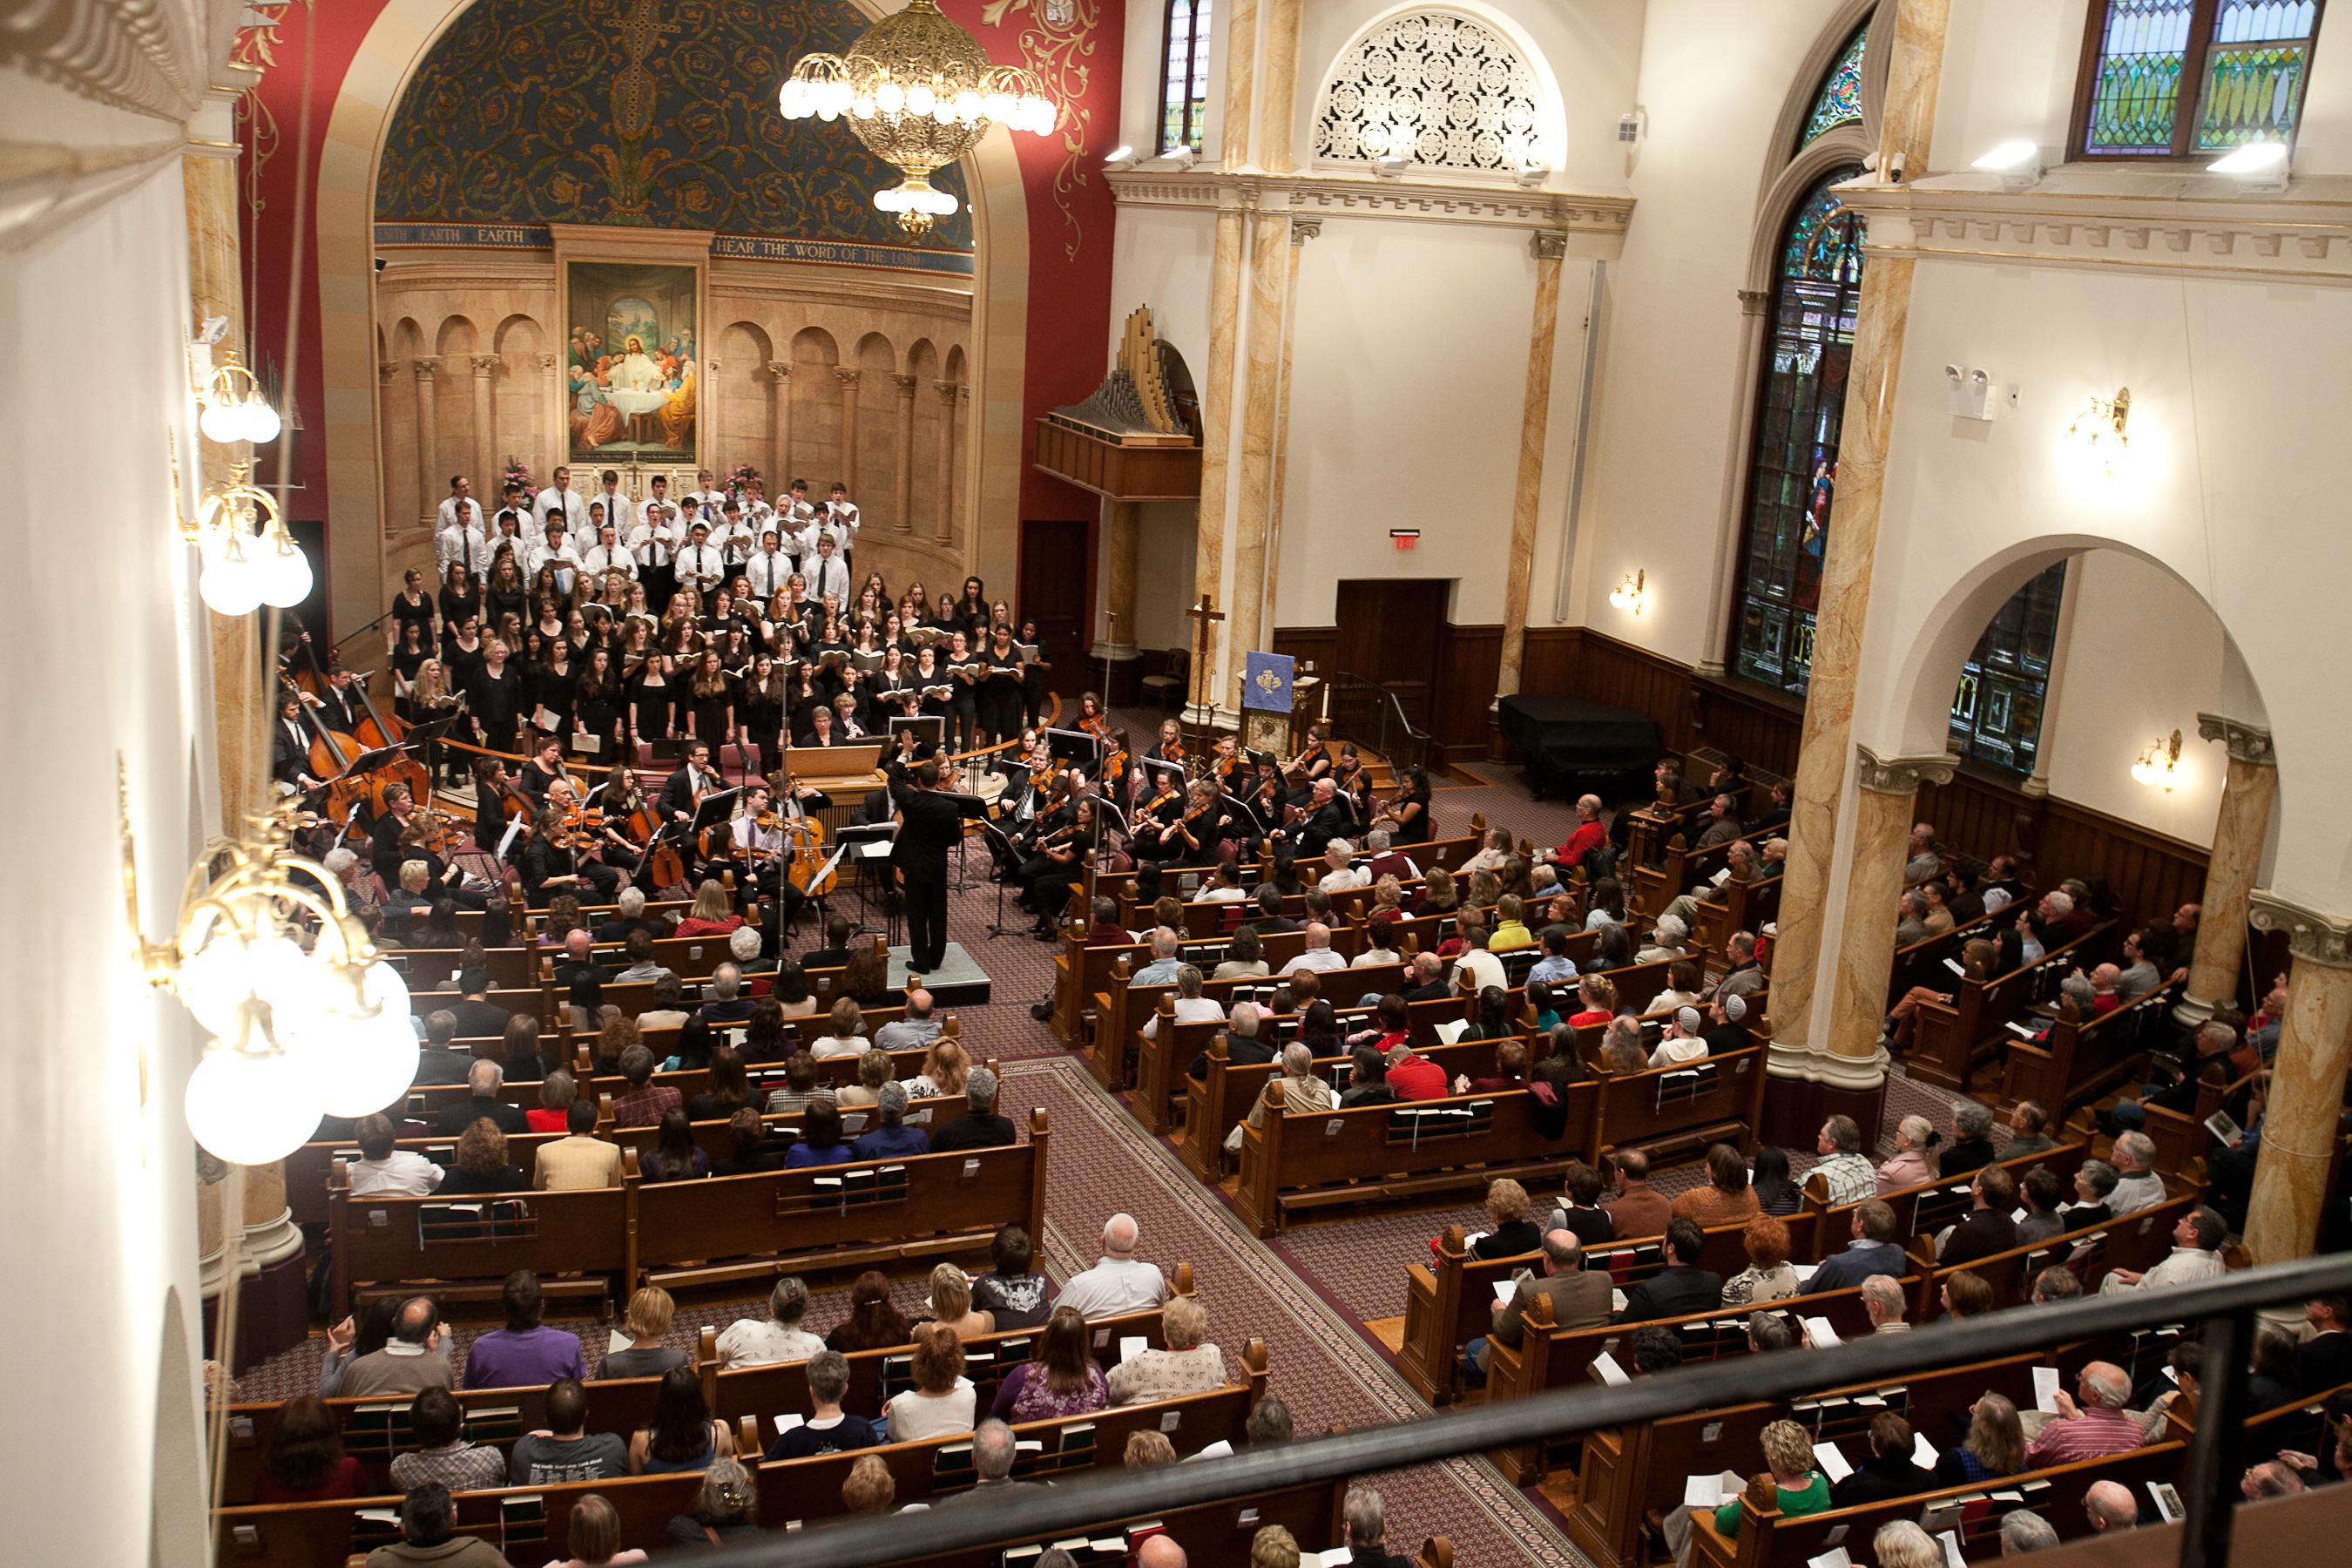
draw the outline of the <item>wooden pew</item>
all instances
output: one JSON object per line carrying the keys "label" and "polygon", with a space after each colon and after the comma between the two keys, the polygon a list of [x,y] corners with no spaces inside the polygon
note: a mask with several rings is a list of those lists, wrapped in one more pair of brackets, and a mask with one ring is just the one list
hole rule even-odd
{"label": "wooden pew", "polygon": [[1601,1155],[1617,1148],[1640,1147],[1650,1153],[1654,1166],[1683,1152],[1703,1152],[1706,1144],[1727,1141],[1746,1151],[1756,1147],[1764,1089],[1766,1047],[1761,1043],[1675,1068],[1651,1068],[1639,1073],[1605,1076],[1600,1080],[1594,1121],[1583,1157],[1597,1167]]}
{"label": "wooden pew", "polygon": [[2181,1215],[2199,1205],[2199,1193],[2180,1192],[2158,1205],[2088,1227],[1955,1266],[1939,1266],[1934,1258],[1932,1242],[1915,1237],[1907,1250],[1919,1279],[1910,1310],[1911,1321],[1924,1326],[1942,1315],[1941,1295],[1944,1283],[1954,1273],[1969,1272],[1987,1281],[2001,1306],[2026,1303],[2033,1277],[2045,1268],[2069,1262],[2076,1248],[2088,1243],[2084,1258],[2075,1268],[2086,1292],[2095,1290],[2105,1273],[2117,1268],[2145,1272],[2172,1251],[2172,1230]]}
{"label": "wooden pew", "polygon": [[[1246,1379],[1210,1393],[1094,1412],[1075,1418],[1018,1424],[1013,1434],[1024,1445],[1013,1474],[1024,1480],[1120,1468],[1129,1435],[1145,1429],[1164,1431],[1181,1456],[1223,1440],[1239,1447],[1248,1414],[1264,1394],[1266,1379],[1265,1348],[1254,1340],[1241,1352]],[[488,1540],[519,1563],[564,1557],[571,1506],[591,1490],[604,1496],[620,1514],[623,1542],[659,1549],[670,1517],[692,1511],[702,1477],[689,1473],[456,1494],[458,1531]],[[815,1523],[842,1515],[841,1487],[858,1458],[872,1453],[891,1470],[899,1503],[936,1499],[970,1487],[970,1437],[949,1436],[804,1459],[752,1464],[761,1521],[772,1530]],[[383,1515],[399,1499],[384,1497],[310,1503],[228,1507],[215,1511],[215,1543],[220,1561],[260,1564],[264,1568],[340,1568],[346,1555],[363,1552],[389,1538]],[[945,1560],[993,1564],[997,1552]]]}
{"label": "wooden pew", "polygon": [[1717,955],[1725,952],[1728,938],[1738,931],[1756,932],[1775,918],[1782,878],[1739,877],[1736,874],[1698,901],[1692,936],[1697,945]]}
{"label": "wooden pew", "polygon": [[1262,1237],[1274,1235],[1292,1211],[1475,1188],[1506,1175],[1527,1181],[1554,1175],[1586,1150],[1598,1096],[1591,1083],[1571,1085],[1566,1096],[1567,1126],[1557,1140],[1538,1133],[1532,1120],[1534,1101],[1525,1090],[1337,1110],[1313,1117],[1283,1116],[1281,1084],[1268,1086],[1268,1114],[1244,1136],[1240,1184],[1234,1201],[1238,1218]]}
{"label": "wooden pew", "polygon": [[[1113,965],[1103,986],[1087,999],[1083,1026],[1088,1068],[1105,1087],[1115,1089],[1138,1083],[1146,1068],[1139,1058],[1151,1047],[1141,1035],[1145,1024],[1176,998],[1173,982],[1139,986],[1132,984],[1131,974],[1149,962],[1148,953],[1139,961],[1123,958]],[[1214,963],[1201,966],[1204,978],[1203,995],[1227,1007],[1258,991],[1269,991],[1281,983],[1280,968],[1303,949],[1304,933],[1278,933],[1265,943],[1266,976],[1209,981]],[[1361,990],[1395,990],[1402,984],[1402,964],[1368,965],[1358,973]],[[1160,1083],[1163,1093],[1175,1093],[1172,1078]],[[1352,1003],[1359,991],[1348,991],[1336,999]],[[1342,951],[1339,933],[1334,933],[1334,951]],[[1320,976],[1328,989],[1333,976]],[[1360,942],[1350,943],[1360,952]]]}
{"label": "wooden pew", "polygon": [[[1972,1174],[1890,1191],[1875,1197],[1894,1209],[1900,1237],[1931,1236],[1963,1218],[1973,1206]],[[1835,1206],[1826,1203],[1822,1185],[1810,1177],[1802,1188],[1800,1210],[1786,1220],[1790,1233],[1792,1261],[1822,1262],[1845,1249],[1853,1238],[1852,1226],[1855,1212],[1866,1199]],[[2040,1153],[1998,1163],[2020,1180],[2036,1164],[2046,1164],[2060,1177],[2062,1195],[2073,1193],[2073,1176],[2091,1152],[2087,1142],[2080,1140],[2059,1144]]]}
{"label": "wooden pew", "polygon": [[[2022,1013],[2036,999],[2041,986],[2079,965],[2086,968],[2104,959],[2120,939],[2120,930],[2112,921],[2048,952],[2039,963],[2022,965],[2005,973],[1988,977],[1948,977],[1953,1002],[1923,1001],[1915,1015],[1914,1046],[1905,1068],[1913,1078],[1950,1089],[1967,1089],[1980,1060],[1995,1053],[2005,1035],[2004,1025]],[[1928,982],[1942,989],[1945,982]]]}
{"label": "wooden pew", "polygon": [[[1530,1397],[1551,1389],[1579,1386],[1594,1375],[1593,1365],[1605,1351],[1622,1365],[1631,1356],[1615,1354],[1644,1323],[1564,1329],[1554,1324],[1549,1298],[1538,1296],[1526,1315],[1521,1342],[1517,1348],[1489,1341],[1487,1395],[1490,1402]],[[1654,1325],[1673,1331],[1683,1340],[1686,1362],[1747,1354],[1746,1323],[1752,1308],[1744,1308],[1654,1320]],[[1787,1299],[1769,1304],[1769,1310],[1799,1317],[1826,1317],[1842,1339],[1871,1331],[1858,1288]],[[1538,1451],[1539,1445],[1526,1445],[1497,1451],[1494,1459],[1514,1485],[1532,1485],[1550,1464],[1550,1455]]]}
{"label": "wooden pew", "polygon": [[[1164,1136],[1172,1129],[1171,1107],[1186,1103],[1185,1068],[1204,1047],[1201,1032],[1221,1033],[1204,1023],[1186,1028],[1173,1023],[1173,987],[1130,988],[1125,994],[1107,999],[1108,1021],[1101,1026],[1117,1031],[1135,1023],[1130,1034],[1134,1090],[1129,1105],[1154,1136]],[[1378,965],[1333,973],[1320,977],[1336,1011],[1354,1011],[1357,998],[1365,993],[1391,994],[1402,986],[1404,971],[1401,965]],[[1147,1003],[1155,1008],[1161,1023],[1153,1037],[1144,1038],[1133,1012]],[[1278,984],[1278,976],[1262,980],[1229,982],[1222,998],[1229,1007],[1235,993]],[[1462,1004],[1449,999],[1422,1006],[1440,1018],[1462,1016]]]}
{"label": "wooden pew", "polygon": [[1926,985],[1940,993],[1956,990],[1954,983],[1964,976],[1954,973],[1950,964],[1960,962],[1967,942],[1992,933],[1992,916],[1986,915],[1941,933],[1933,933],[1916,942],[1897,946],[1890,964],[1886,1005],[1889,1009],[1915,985]]}
{"label": "wooden pew", "polygon": [[2093,1103],[2108,1090],[2142,1074],[2151,1041],[2168,1038],[2170,1005],[2177,998],[2177,987],[2163,984],[2133,1002],[2083,1023],[2063,1016],[2056,1020],[2041,1046],[2016,1039],[2010,1047],[2003,1079],[2003,1103],[2012,1106],[2021,1100],[2034,1100],[2045,1109],[2053,1123],[2063,1123],[2074,1108]]}
{"label": "wooden pew", "polygon": [[[442,1110],[470,1096],[467,1084],[415,1084],[405,1097],[404,1114],[411,1119],[429,1121]],[[626,1091],[625,1080],[615,1073],[595,1071],[590,1044],[584,1039],[575,1047],[572,1069],[577,1092],[617,1096]],[[652,1082],[677,1089],[685,1100],[708,1090],[708,1072],[701,1068],[656,1072]],[[497,1099],[529,1110],[539,1108],[543,1079],[509,1078],[502,1082]],[[816,1064],[819,1085],[845,1085],[856,1083],[859,1057],[821,1058]],[[927,1051],[918,1048],[885,1053],[892,1062],[894,1077],[903,1080],[918,1075]],[[763,1061],[749,1068],[754,1081],[773,1078],[767,1089],[782,1087],[782,1063]],[[786,1022],[788,1039],[796,1033],[805,1044],[823,1032],[822,1020],[802,1019]],[[875,1028],[904,1013],[902,1008],[868,1011],[866,1019]],[[961,1026],[950,1014],[941,1033]]]}
{"label": "wooden pew", "polygon": [[[341,1164],[331,1197],[329,1228],[335,1273],[331,1300],[345,1305],[362,1287],[430,1287],[435,1296],[493,1294],[507,1273],[528,1268],[542,1278],[616,1276],[623,1295],[640,1283],[770,1277],[802,1267],[983,1250],[999,1226],[1022,1222],[1040,1235],[1048,1136],[1043,1109],[1033,1112],[1029,1142],[1011,1147],[694,1182],[645,1184],[625,1153],[622,1187],[460,1199],[352,1195]],[[485,1205],[478,1216],[452,1205]],[[709,1259],[735,1260],[696,1268],[688,1264]]]}
{"label": "wooden pew", "polygon": [[[1790,1518],[1773,1510],[1744,1519],[1737,1537],[1727,1540],[1715,1531],[1711,1510],[1694,1515],[1693,1568],[1797,1568],[1827,1551],[1831,1540],[1866,1544],[1880,1526],[1899,1520],[1916,1520],[1939,1500],[1987,1499],[1992,1490],[2020,1494],[2019,1504],[2055,1521],[2080,1519],[2083,1496],[2095,1482],[2115,1479],[2140,1496],[2147,1481],[2177,1479],[2185,1470],[2186,1445],[2168,1443],[2126,1454],[2026,1472],[1981,1486],[1950,1489],[1888,1501]],[[1957,1526],[1964,1552],[1973,1559],[1998,1557],[2000,1513],[1985,1502],[1965,1511]]]}

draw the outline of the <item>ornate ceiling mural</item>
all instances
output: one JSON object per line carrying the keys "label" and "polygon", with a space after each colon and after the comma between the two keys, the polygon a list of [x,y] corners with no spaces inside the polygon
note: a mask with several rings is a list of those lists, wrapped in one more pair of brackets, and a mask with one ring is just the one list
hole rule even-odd
{"label": "ornate ceiling mural", "polygon": [[[376,191],[376,219],[389,225],[533,226],[569,223],[717,230],[726,236],[906,247],[894,218],[872,205],[872,194],[898,177],[838,127],[789,124],[777,113],[776,95],[793,61],[811,50],[844,51],[870,24],[846,0],[478,0],[436,41],[412,78],[389,132]],[[962,172],[951,166],[934,179],[961,203],[916,248],[969,256],[974,241]]]}

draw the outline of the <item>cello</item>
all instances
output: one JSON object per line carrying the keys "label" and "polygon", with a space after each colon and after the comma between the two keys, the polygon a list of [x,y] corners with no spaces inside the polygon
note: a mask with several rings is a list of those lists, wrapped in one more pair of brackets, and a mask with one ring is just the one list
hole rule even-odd
{"label": "cello", "polygon": [[[383,789],[394,783],[407,784],[412,799],[421,806],[428,806],[433,795],[432,775],[415,756],[404,753],[399,760],[376,771],[372,779],[368,795],[372,811],[380,816],[384,808]],[[364,716],[355,730],[355,738],[371,751],[400,745],[405,737],[409,727],[396,716],[383,716],[374,710],[363,677],[355,681]]]}
{"label": "cello", "polygon": [[295,688],[298,699],[314,733],[307,758],[310,776],[327,781],[326,816],[340,826],[346,824],[357,805],[371,798],[371,780],[348,775],[349,765],[367,749],[352,735],[329,729],[315,705],[317,700]]}
{"label": "cello", "polygon": [[806,898],[821,898],[833,892],[838,886],[839,868],[827,868],[827,831],[821,820],[808,814],[800,805],[796,781],[787,768],[784,776],[782,795],[784,799],[783,829],[792,842],[786,873],[789,882]]}

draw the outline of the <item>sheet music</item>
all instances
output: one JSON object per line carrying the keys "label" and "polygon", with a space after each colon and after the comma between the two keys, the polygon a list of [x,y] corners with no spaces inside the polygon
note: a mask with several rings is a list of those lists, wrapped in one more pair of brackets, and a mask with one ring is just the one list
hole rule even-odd
{"label": "sheet music", "polygon": [[506,832],[502,835],[494,855],[495,858],[503,861],[523,826],[521,818],[518,817],[509,823]]}

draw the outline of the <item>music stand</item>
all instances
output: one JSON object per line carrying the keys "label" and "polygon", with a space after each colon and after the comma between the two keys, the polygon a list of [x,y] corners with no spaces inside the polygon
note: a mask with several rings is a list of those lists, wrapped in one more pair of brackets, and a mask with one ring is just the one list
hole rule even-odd
{"label": "music stand", "polygon": [[440,718],[410,725],[406,731],[404,743],[419,750],[430,779],[439,772],[439,745],[462,715],[455,710]]}
{"label": "music stand", "polygon": [[[898,829],[895,822],[887,820],[869,824],[851,823],[835,831],[833,837],[844,851],[857,847],[858,879],[861,916],[873,910],[872,891],[877,879],[867,875],[867,862],[862,847],[872,843],[894,841]],[[899,913],[886,895],[890,884],[887,876],[877,881],[887,891],[881,906],[887,935],[895,941],[899,930]],[[826,913],[824,894],[814,898],[821,915]]]}
{"label": "music stand", "polygon": [[983,928],[986,937],[991,940],[1005,934],[1026,935],[1026,931],[1005,927],[1003,921],[1006,887],[1019,868],[1020,858],[1009,835],[983,815],[981,819],[982,836],[1002,874],[996,879],[997,889],[995,918]]}
{"label": "music stand", "polygon": [[890,716],[885,722],[894,755],[899,732],[911,730],[918,736],[917,761],[937,753],[944,744],[945,728],[944,715]]}
{"label": "music stand", "polygon": [[686,831],[688,837],[698,838],[708,828],[723,825],[731,819],[745,786],[738,786],[710,793],[701,799]]}
{"label": "music stand", "polygon": [[1183,763],[1139,756],[1137,760],[1139,768],[1146,776],[1171,775],[1170,779],[1181,795],[1186,784],[1188,776]]}
{"label": "music stand", "polygon": [[1102,752],[1102,743],[1093,736],[1080,731],[1049,728],[1044,731],[1051,755],[1059,761],[1082,763],[1086,773],[1091,777],[1097,773]]}

